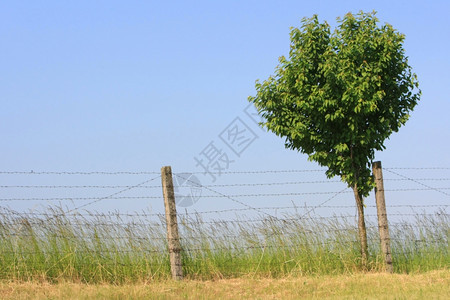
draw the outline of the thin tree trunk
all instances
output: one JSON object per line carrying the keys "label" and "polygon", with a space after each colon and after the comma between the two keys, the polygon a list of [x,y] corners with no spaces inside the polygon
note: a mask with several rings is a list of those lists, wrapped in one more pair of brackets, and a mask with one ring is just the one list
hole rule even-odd
{"label": "thin tree trunk", "polygon": [[362,268],[367,271],[368,253],[367,235],[364,215],[364,210],[363,199],[359,192],[358,191],[356,183],[353,188],[355,198],[357,206],[358,214],[358,224],[359,234],[361,257]]}

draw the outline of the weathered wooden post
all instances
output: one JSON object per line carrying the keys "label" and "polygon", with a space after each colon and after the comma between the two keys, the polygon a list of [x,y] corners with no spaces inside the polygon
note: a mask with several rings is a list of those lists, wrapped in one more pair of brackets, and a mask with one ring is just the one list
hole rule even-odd
{"label": "weathered wooden post", "polygon": [[181,257],[181,246],[179,238],[176,209],[175,198],[172,175],[171,166],[164,166],[161,170],[162,187],[163,191],[165,210],[167,229],[167,235],[170,258],[172,278],[176,280],[182,280],[183,278],[182,266]]}
{"label": "weathered wooden post", "polygon": [[375,191],[376,205],[377,209],[378,223],[381,247],[385,263],[385,268],[388,273],[393,273],[393,266],[391,253],[390,240],[390,236],[389,232],[387,214],[385,200],[383,179],[381,163],[380,161],[376,161],[378,162],[373,162],[372,167],[375,183],[376,184]]}

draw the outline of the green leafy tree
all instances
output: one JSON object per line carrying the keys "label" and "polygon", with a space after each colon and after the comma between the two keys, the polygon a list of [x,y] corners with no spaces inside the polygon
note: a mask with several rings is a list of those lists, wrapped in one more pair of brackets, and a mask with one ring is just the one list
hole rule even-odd
{"label": "green leafy tree", "polygon": [[338,176],[353,189],[358,211],[358,223],[362,263],[366,266],[368,253],[363,200],[374,187],[371,169],[375,151],[385,149],[384,142],[392,133],[397,131],[408,120],[409,114],[420,99],[417,77],[411,70],[402,44],[405,37],[388,24],[379,26],[375,12],[369,13],[360,12],[356,15],[349,13],[342,19],[338,19],[338,25],[332,34],[328,23],[319,23],[317,15],[309,19],[303,19],[301,28],[291,28],[289,58],[280,57],[275,74],[262,83],[256,82],[256,97],[248,97],[264,119],[263,126],[277,135],[285,138],[285,148],[297,150],[308,155],[310,161],[314,161],[327,168],[326,175],[329,177]]}

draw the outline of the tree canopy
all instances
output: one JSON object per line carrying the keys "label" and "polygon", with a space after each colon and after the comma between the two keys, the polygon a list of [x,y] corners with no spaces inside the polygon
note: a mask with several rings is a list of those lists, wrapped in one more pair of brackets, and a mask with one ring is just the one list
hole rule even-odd
{"label": "tree canopy", "polygon": [[320,23],[317,14],[310,18],[303,18],[301,28],[291,28],[289,58],[281,56],[274,75],[262,82],[256,81],[256,96],[248,97],[265,120],[261,125],[278,135],[285,138],[285,146],[308,155],[309,159],[327,167],[327,177],[339,176],[362,196],[367,196],[374,186],[370,168],[376,150],[385,150],[384,142],[394,132],[404,125],[420,97],[417,78],[409,64],[403,45],[405,36],[388,24],[380,25],[375,12],[369,13],[360,12],[356,15],[349,13],[339,20],[336,28],[332,33],[328,22]]}

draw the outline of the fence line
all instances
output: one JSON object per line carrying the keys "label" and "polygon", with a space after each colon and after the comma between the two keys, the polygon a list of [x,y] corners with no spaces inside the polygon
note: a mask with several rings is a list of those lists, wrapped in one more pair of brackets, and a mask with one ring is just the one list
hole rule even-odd
{"label": "fence line", "polygon": [[437,188],[431,187],[428,185],[422,183],[417,180],[413,179],[393,171],[389,169],[386,170],[391,173],[413,182],[429,189],[434,190],[445,195],[450,196],[450,194],[442,191],[442,188]]}
{"label": "fence line", "polygon": [[[160,174],[160,172],[138,171],[91,171],[87,172],[75,171],[0,171],[0,174],[15,175],[153,175]],[[271,170],[254,170],[234,171],[212,172],[210,174],[259,174],[282,173],[297,173],[318,172],[322,172],[326,169],[313,169]],[[450,167],[384,167],[385,170],[450,170]],[[191,174],[204,174],[204,172],[188,172]]]}
{"label": "fence line", "polygon": [[35,171],[0,171],[0,176],[1,174],[10,175],[159,175],[159,172],[153,172],[141,171],[137,172],[125,171],[115,171],[117,172],[101,171],[84,172],[74,171]]}
{"label": "fence line", "polygon": [[[347,187],[339,191],[294,192],[288,192],[286,186],[317,184],[329,185],[342,182],[338,180],[314,180],[310,177],[303,181],[243,182],[203,185],[197,183],[179,174],[174,174],[194,186],[213,194],[196,196],[202,199],[227,199],[243,207],[202,211],[184,212],[175,215],[180,218],[178,222],[182,228],[179,240],[182,244],[180,251],[186,254],[213,251],[236,251],[276,249],[288,249],[293,252],[292,245],[310,247],[326,245],[331,246],[358,243],[357,227],[346,220],[356,219],[356,215],[317,216],[313,211],[323,208],[337,209],[355,208],[355,205],[329,205],[328,203],[341,194],[353,193]],[[21,213],[8,209],[0,210],[0,239],[12,238],[10,246],[4,246],[0,243],[0,254],[8,253],[24,255],[43,254],[43,252],[28,251],[33,248],[20,248],[13,242],[25,238],[49,238],[87,242],[87,248],[75,251],[77,253],[132,253],[138,256],[150,253],[168,255],[166,247],[167,239],[162,232],[167,224],[162,213],[81,213],[77,211],[104,200],[162,199],[162,195],[134,195],[124,196],[126,192],[145,189],[160,189],[163,185],[149,183],[161,178],[160,172],[33,172],[8,171],[0,173],[0,175],[113,175],[156,175],[135,185],[9,185],[5,184],[0,186],[2,190],[26,189],[27,193],[32,189],[119,189],[104,196],[94,197],[57,197],[29,197],[1,197],[0,202],[17,201],[89,201],[72,209],[64,210],[60,208],[50,213],[30,212]],[[408,247],[421,244],[440,244],[436,253],[447,253],[448,236],[439,231],[448,229],[449,214],[445,211],[449,204],[434,204],[430,203],[412,204],[394,203],[387,208],[419,209],[436,208],[441,209],[433,213],[407,213],[403,211],[390,213],[389,216],[406,217],[420,217],[426,222],[442,222],[439,228],[422,236],[415,234],[422,230],[406,222],[394,222],[389,224],[394,233],[390,240],[395,243],[406,243],[402,253],[408,255]],[[387,192],[402,192],[435,191],[447,196],[449,187],[444,186],[450,178],[440,175],[435,178],[420,176],[415,178],[401,174],[396,170],[450,170],[450,168],[385,168],[386,171],[400,178],[389,178],[384,181],[413,183],[417,186],[397,187],[383,190]],[[313,206],[253,206],[239,198],[307,196],[305,195],[327,195],[326,199]],[[240,193],[230,194],[218,189],[228,188],[253,187],[258,188],[279,186],[285,188],[281,193],[267,193],[263,190],[253,193],[239,190]],[[325,171],[321,170],[281,170],[220,172],[216,174],[254,174],[311,173]],[[241,216],[236,219],[213,219],[203,220],[203,216],[213,214],[239,213],[241,212],[258,212],[257,218]],[[376,245],[380,240],[376,235],[377,226],[371,220],[367,225],[370,243]],[[118,247],[110,249],[97,248],[90,251],[90,245],[95,243],[98,239],[106,240],[106,247],[111,242]],[[291,240],[303,234],[308,234],[312,237],[318,237],[321,233],[323,240]],[[441,187],[430,186],[421,182],[439,182]],[[159,249],[149,249],[141,247],[143,243],[153,245]],[[63,235],[64,230],[51,232],[59,225],[61,229],[73,228]],[[137,245],[121,244],[130,239],[135,240]],[[226,239],[223,248],[213,241]],[[214,234],[215,230],[222,228],[226,230],[220,234]],[[242,230],[247,230],[246,240],[242,240]],[[370,219],[378,216],[370,213],[364,216]],[[151,217],[157,217],[160,222],[151,222]],[[400,234],[404,231],[410,231],[409,236]],[[275,243],[274,240],[284,240],[283,244]],[[432,252],[434,247],[425,248]],[[346,238],[338,239],[347,233]],[[367,205],[369,209],[376,205]],[[188,174],[205,174],[197,172]],[[138,220],[127,220],[138,217]],[[171,264],[180,267],[179,263]],[[328,227],[320,228],[320,224]]]}
{"label": "fence line", "polygon": [[[94,203],[100,201],[109,199],[109,200],[138,199],[161,199],[161,196],[127,196],[113,197],[112,195],[116,195],[125,192],[135,187],[131,187],[117,193],[108,196],[102,197],[69,197],[61,198],[57,197],[51,198],[1,198],[0,201],[2,202],[13,201],[77,201],[96,200],[91,203],[84,205],[86,206]],[[232,198],[255,197],[269,197],[292,196],[317,195],[332,195],[338,193],[353,193],[353,191],[331,191],[329,192],[311,192],[293,193],[289,193],[247,194],[243,194],[227,195],[223,194],[213,195],[201,195],[195,197],[197,198],[228,198],[228,199]],[[432,187],[424,189],[416,189],[412,188],[408,189],[386,189],[383,191],[390,192],[421,191],[428,191],[433,190],[435,191],[450,190],[450,188],[445,187],[443,188],[430,188]],[[450,196],[450,194],[442,192],[446,195]],[[238,203],[245,206],[246,204],[242,203]],[[235,199],[231,199],[234,201],[237,201]],[[203,188],[206,186],[200,186]],[[79,207],[81,208],[85,206]]]}
{"label": "fence line", "polygon": [[[88,217],[160,217],[165,215],[162,213],[122,213],[118,212],[98,213],[55,213],[51,212],[47,213],[25,212],[17,212],[13,211],[3,212],[0,211],[0,215],[35,216],[60,217],[69,217],[73,216]],[[187,216],[209,214],[218,214],[232,212],[240,212],[254,210],[254,208],[236,208],[234,209],[215,210],[186,212],[176,213],[181,216],[185,215]],[[450,204],[428,205],[416,205],[405,204],[401,205],[386,205],[386,207],[393,208],[440,208],[445,208],[450,206]],[[278,206],[273,207],[255,207],[259,210],[289,210],[303,208],[303,206]],[[354,205],[323,205],[319,208],[354,208]],[[367,208],[375,208],[375,205],[366,205]],[[324,217],[327,218],[335,218],[333,217]],[[307,206],[306,208],[311,208]]]}
{"label": "fence line", "polygon": [[[114,172],[104,171],[81,172],[61,171],[4,171],[0,171],[0,174],[15,175],[152,175],[161,174],[158,172],[153,172],[141,171],[137,172],[123,171],[118,171]],[[269,170],[235,171],[209,172],[216,175],[223,174],[261,174],[284,173],[298,173],[319,172],[323,172],[323,169],[306,169],[302,170]],[[204,174],[204,172],[188,172],[191,174]]]}
{"label": "fence line", "polygon": [[[258,245],[241,247],[237,246],[223,247],[217,247],[213,248],[209,247],[187,248],[183,248],[182,251],[186,253],[193,252],[217,251],[248,250],[256,249],[254,250],[269,249],[287,249],[295,252],[296,250],[292,248],[292,245],[263,245]],[[131,253],[135,254],[140,252],[145,253],[151,253],[168,254],[166,249],[157,250],[159,249],[138,248],[140,249],[128,249],[130,250],[122,249],[88,249],[78,250],[77,253],[110,253],[114,254],[121,253]],[[43,252],[35,251],[12,251],[4,250],[0,253],[11,254],[16,254],[41,255]],[[300,244],[295,245],[314,246],[335,245],[337,241],[325,241],[313,243],[315,242]],[[425,243],[425,244],[446,242],[449,240],[443,239],[426,240],[424,239],[418,239],[409,242],[420,243]],[[341,243],[344,244],[358,244],[360,240],[346,240]],[[426,253],[438,253],[442,254],[442,251],[427,249]],[[412,251],[406,251],[402,249],[402,254],[413,253],[417,253]],[[406,240],[393,238],[392,241],[401,242]],[[368,240],[374,243],[378,241],[376,238]]]}
{"label": "fence line", "polygon": [[[191,221],[186,220],[182,220],[183,225],[189,225],[212,224],[216,225],[227,224],[239,224],[262,223],[268,223],[279,222],[288,223],[302,220],[306,221],[321,220],[331,220],[333,219],[342,220],[355,218],[355,216],[349,215],[344,215],[342,216],[314,217],[297,216],[289,218],[277,218],[273,217],[260,219],[240,219],[236,220],[224,219],[215,219],[211,221],[204,221],[200,219],[196,219]],[[165,223],[149,222],[122,222],[113,220],[100,222],[93,220],[87,220],[84,222],[74,220],[66,219],[62,221],[58,219],[58,225],[67,226],[74,225],[91,227],[102,226],[123,227],[128,228],[133,227],[160,228],[161,226],[165,226]],[[26,223],[23,222],[24,218],[19,218],[14,221],[2,221],[1,224],[6,225],[22,225],[26,226],[33,225],[45,225],[51,218],[56,220],[57,216],[52,216],[48,219],[26,219]],[[401,213],[395,214],[388,214],[391,216],[418,216],[422,217],[441,216],[449,217],[450,214],[446,213],[422,214],[409,214]],[[377,214],[367,214],[367,218],[377,217]],[[391,226],[402,225],[405,223],[396,223],[391,223]],[[344,230],[354,230],[353,226],[351,229],[336,229],[337,231]],[[366,228],[377,228],[375,225],[373,226],[366,226]],[[162,213],[159,217],[165,217]]]}
{"label": "fence line", "polygon": [[[138,188],[151,189],[156,188],[160,189],[163,187],[160,185],[155,185],[149,186],[143,185],[138,187],[130,185],[0,185],[0,188],[27,188],[34,189],[32,188],[45,189],[66,189],[79,189],[95,188],[104,189],[127,188]],[[339,180],[319,180],[317,181],[305,181],[285,182],[263,183],[248,183],[226,184],[198,185],[201,187],[231,187],[254,186],[266,186],[285,185],[308,184],[319,184],[340,183],[343,181]],[[450,181],[450,178],[412,178],[413,180],[422,181]],[[397,178],[385,178],[384,181],[411,181],[411,179]],[[429,190],[428,188],[423,190]]]}
{"label": "fence line", "polygon": [[[157,240],[158,241],[167,241],[167,237],[145,237],[138,234],[120,235],[103,236],[102,234],[91,233],[91,235],[87,235],[65,234],[51,233],[50,237],[68,240],[86,241],[99,239],[100,237],[105,240],[111,240],[118,242],[121,240],[131,239],[141,241]],[[197,235],[182,235],[179,239],[182,241],[192,241],[200,238],[215,239],[221,239],[240,238],[242,237],[240,233],[234,233],[236,234],[212,235],[205,234]],[[425,239],[421,238],[417,239],[391,238],[392,241],[433,242],[437,242],[448,241],[448,239],[441,237],[436,237],[432,239]],[[35,233],[17,233],[12,232],[7,235],[11,237],[24,238],[48,238],[44,236]],[[299,231],[294,233],[281,233],[276,237],[296,237],[301,234],[313,234],[315,231],[311,229],[299,229]],[[271,234],[256,233],[247,235],[248,238],[259,238],[261,239],[274,237]],[[327,232],[356,232],[357,228],[350,228],[328,229]],[[413,226],[404,224],[391,227],[401,230],[400,229],[410,228]],[[319,245],[324,244],[324,242],[310,241],[304,244],[312,245],[316,244]],[[376,226],[367,226],[368,230],[376,231],[379,228]],[[374,242],[378,241],[378,238],[374,238],[370,239]],[[335,240],[331,240],[327,243],[335,243]],[[98,226],[103,226],[104,224],[94,224]],[[17,225],[15,224],[4,224],[7,225]],[[344,242],[348,242],[348,240],[344,240]],[[211,248],[203,248],[207,250]],[[189,249],[189,246],[184,248]],[[108,225],[113,225],[111,224],[105,224]]]}

